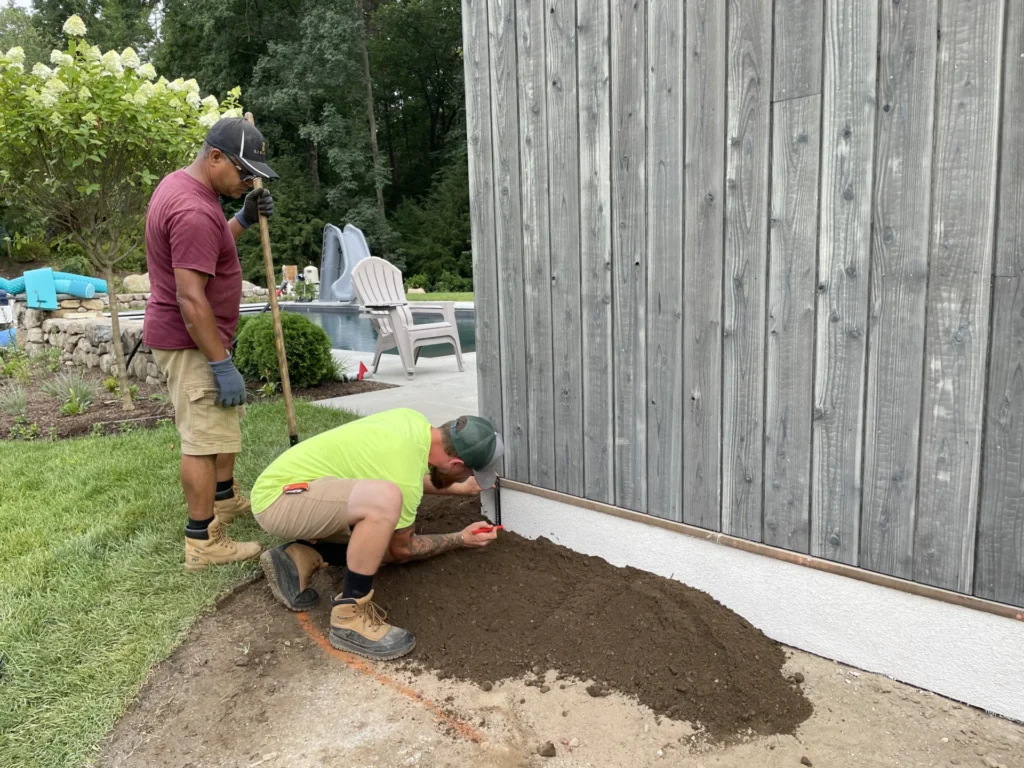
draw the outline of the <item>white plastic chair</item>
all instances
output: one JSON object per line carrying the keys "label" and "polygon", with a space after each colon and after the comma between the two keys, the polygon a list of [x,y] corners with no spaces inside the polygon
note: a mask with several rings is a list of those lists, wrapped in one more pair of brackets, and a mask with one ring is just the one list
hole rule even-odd
{"label": "white plastic chair", "polygon": [[[408,378],[413,378],[421,347],[436,344],[452,344],[459,370],[464,371],[453,302],[408,302],[404,290],[401,271],[385,259],[370,257],[358,262],[352,273],[353,284],[359,302],[364,308],[360,315],[368,317],[373,321],[378,335],[372,368],[376,374],[383,352],[396,347]],[[439,313],[445,318],[442,322],[415,324],[414,313]]]}

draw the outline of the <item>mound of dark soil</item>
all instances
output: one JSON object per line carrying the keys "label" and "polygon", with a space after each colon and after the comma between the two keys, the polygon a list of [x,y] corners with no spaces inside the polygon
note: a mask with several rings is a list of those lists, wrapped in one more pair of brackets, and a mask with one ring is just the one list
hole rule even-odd
{"label": "mound of dark soil", "polygon": [[[543,539],[532,541],[506,531],[486,550],[463,550],[422,562],[384,568],[377,578],[375,600],[388,611],[388,621],[415,632],[419,645],[411,658],[446,675],[479,683],[555,670],[562,675],[597,682],[593,696],[610,687],[632,696],[658,713],[699,724],[714,738],[726,738],[750,729],[759,734],[791,733],[813,710],[796,684],[783,676],[784,650],[751,624],[707,595],[683,584],[631,568],[616,568],[602,559],[582,555]],[[422,532],[453,531],[481,518],[477,499],[425,497],[417,528]]]}

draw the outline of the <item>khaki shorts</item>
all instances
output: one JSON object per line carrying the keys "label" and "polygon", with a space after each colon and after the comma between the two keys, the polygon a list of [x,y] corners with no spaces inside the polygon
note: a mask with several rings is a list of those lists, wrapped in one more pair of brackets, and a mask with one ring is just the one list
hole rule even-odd
{"label": "khaki shorts", "polygon": [[217,390],[214,376],[203,353],[196,349],[168,350],[153,349],[154,358],[167,377],[170,397],[175,410],[175,423],[180,436],[183,455],[200,456],[240,453],[241,449],[240,419],[244,414],[244,406],[224,407],[215,404]]}
{"label": "khaki shorts", "polygon": [[348,506],[351,493],[358,480],[327,477],[309,482],[309,490],[299,493],[283,493],[267,508],[254,517],[269,534],[288,540],[298,539],[337,542],[343,542],[349,538],[351,531],[348,519]]}

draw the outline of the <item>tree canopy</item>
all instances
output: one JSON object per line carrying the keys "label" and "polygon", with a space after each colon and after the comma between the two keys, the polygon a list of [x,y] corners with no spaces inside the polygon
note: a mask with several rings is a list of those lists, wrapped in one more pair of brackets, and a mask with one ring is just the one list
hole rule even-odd
{"label": "tree canopy", "polygon": [[[459,0],[342,0],[330,4],[309,0],[35,0],[31,14],[14,5],[0,10],[0,51],[22,46],[28,68],[38,61],[48,63],[50,48],[65,48],[64,20],[77,13],[89,29],[90,43],[117,50],[130,46],[169,79],[195,79],[221,100],[238,85],[242,102],[266,137],[271,161],[281,177],[271,185],[278,211],[270,227],[277,262],[319,265],[324,224],[354,224],[364,230],[373,252],[391,260],[425,287],[467,288],[471,272],[460,6]],[[247,240],[239,246],[246,279],[264,282],[259,243]],[[365,44],[369,64],[381,170],[374,170],[363,54]],[[38,222],[26,223],[19,210],[0,208],[0,224],[9,231],[38,232]],[[142,254],[135,254],[126,266],[142,267]],[[377,185],[383,192],[383,216],[377,205]]]}

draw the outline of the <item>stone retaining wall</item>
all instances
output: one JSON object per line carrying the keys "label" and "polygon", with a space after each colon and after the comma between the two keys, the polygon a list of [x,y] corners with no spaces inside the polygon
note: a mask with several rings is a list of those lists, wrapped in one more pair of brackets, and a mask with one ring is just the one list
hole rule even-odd
{"label": "stone retaining wall", "polygon": [[[16,302],[13,307],[17,341],[31,357],[46,354],[47,348],[61,349],[61,359],[66,365],[98,368],[106,375],[114,369],[113,337],[110,319],[91,309],[89,303],[99,301],[60,297],[61,309],[53,311],[26,308],[23,302]],[[166,378],[159,369],[149,347],[141,345],[128,370],[129,377],[154,385],[165,382]],[[121,342],[126,358],[142,334],[142,321],[121,319]],[[77,306],[71,306],[71,302],[82,302]]]}

